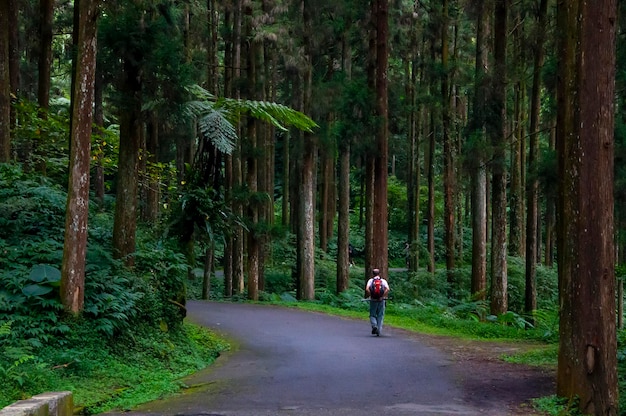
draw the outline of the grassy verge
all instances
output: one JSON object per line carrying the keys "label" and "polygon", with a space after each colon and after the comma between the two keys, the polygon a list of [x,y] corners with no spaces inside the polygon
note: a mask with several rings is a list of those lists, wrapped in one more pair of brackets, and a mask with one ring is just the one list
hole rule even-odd
{"label": "grassy verge", "polygon": [[[105,345],[99,340],[85,339],[83,343],[68,345],[64,348],[43,348],[36,358],[25,360],[14,373],[0,382],[0,408],[8,405],[17,400],[46,391],[69,390],[73,392],[75,406],[81,414],[95,414],[114,409],[125,409],[178,392],[182,386],[182,378],[210,365],[220,353],[228,348],[228,344],[207,329],[186,323],[180,330],[172,333],[158,333],[140,334],[128,339],[118,339]],[[21,391],[22,397],[16,397],[16,391]]]}

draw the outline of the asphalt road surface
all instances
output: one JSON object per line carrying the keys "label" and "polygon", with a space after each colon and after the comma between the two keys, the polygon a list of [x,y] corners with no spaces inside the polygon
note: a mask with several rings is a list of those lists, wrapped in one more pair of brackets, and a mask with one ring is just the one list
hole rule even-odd
{"label": "asphalt road surface", "polygon": [[188,303],[188,320],[206,326],[234,341],[233,350],[220,357],[213,366],[188,378],[184,382],[191,387],[180,395],[146,404],[124,415],[230,416],[274,415],[297,416],[322,415],[345,416],[370,415],[507,415],[507,410],[488,403],[477,404],[461,390],[460,376],[444,353],[422,344],[408,333],[385,326],[381,337],[372,336],[366,311],[362,320],[344,319],[323,314],[263,305],[224,303],[192,301]]}

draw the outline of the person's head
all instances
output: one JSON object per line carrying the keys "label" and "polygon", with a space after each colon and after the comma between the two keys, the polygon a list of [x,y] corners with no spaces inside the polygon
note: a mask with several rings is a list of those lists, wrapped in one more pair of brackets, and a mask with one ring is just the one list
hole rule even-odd
{"label": "person's head", "polygon": [[380,272],[381,271],[377,268],[375,268],[372,270],[373,276],[379,276]]}

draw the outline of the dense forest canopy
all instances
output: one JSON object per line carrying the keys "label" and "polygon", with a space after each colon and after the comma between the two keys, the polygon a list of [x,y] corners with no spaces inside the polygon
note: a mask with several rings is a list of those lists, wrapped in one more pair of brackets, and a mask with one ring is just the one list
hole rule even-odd
{"label": "dense forest canopy", "polygon": [[[210,296],[210,275],[217,269],[225,271],[221,297],[245,296],[255,301],[267,291],[265,271],[281,262],[289,266],[288,288],[298,300],[315,300],[320,282],[316,259],[329,256],[336,260],[336,293],[362,283],[350,281],[350,247],[361,256],[365,279],[371,268],[407,267],[408,275],[444,271],[446,302],[480,301],[493,316],[522,313],[530,326],[538,309],[562,307],[559,394],[580,397],[582,409],[595,414],[616,414],[615,329],[622,326],[621,275],[624,268],[626,196],[624,164],[624,47],[618,22],[624,10],[615,0],[558,2],[547,0],[338,1],[294,0],[163,1],[9,0],[0,4],[0,161],[2,165],[2,246],[18,254],[1,262],[15,290],[30,282],[23,305],[58,286],[63,310],[76,314],[103,314],[95,300],[104,276],[113,279],[114,294],[134,305],[133,291],[123,290],[131,273],[153,272],[148,282],[172,324],[182,318],[188,281],[203,270],[202,297]],[[559,261],[559,298],[541,299],[537,283],[538,267],[555,267]],[[26,195],[57,217],[64,214],[65,226],[32,213]],[[509,263],[524,262],[523,287],[512,287]],[[140,309],[126,308],[104,330],[112,331]],[[578,360],[587,364],[588,377],[570,369]],[[183,258],[185,266],[170,275],[163,272]],[[40,255],[28,254],[24,242],[40,249]],[[587,314],[598,301],[603,305],[598,314]],[[569,382],[573,373],[587,381]],[[591,325],[579,325],[589,316]]]}

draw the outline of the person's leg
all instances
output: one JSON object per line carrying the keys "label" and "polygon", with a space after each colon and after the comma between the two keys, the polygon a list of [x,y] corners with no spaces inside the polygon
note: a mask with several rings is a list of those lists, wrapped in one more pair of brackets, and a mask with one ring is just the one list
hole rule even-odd
{"label": "person's leg", "polygon": [[385,303],[386,303],[383,299],[383,301],[378,302],[378,306],[376,316],[377,325],[377,329],[378,335],[381,335],[382,331],[384,317],[385,309]]}
{"label": "person's leg", "polygon": [[376,334],[377,324],[377,304],[381,302],[370,301],[370,309],[369,313],[370,321],[372,329],[372,334]]}

